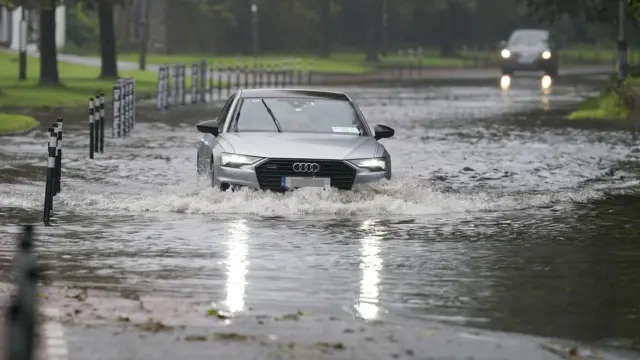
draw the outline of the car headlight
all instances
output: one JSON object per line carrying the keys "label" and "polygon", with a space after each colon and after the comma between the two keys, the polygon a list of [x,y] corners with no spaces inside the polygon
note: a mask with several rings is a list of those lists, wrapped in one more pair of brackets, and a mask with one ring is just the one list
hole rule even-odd
{"label": "car headlight", "polygon": [[506,59],[507,57],[508,59],[511,55],[511,52],[507,49],[503,49],[501,53],[501,56]]}
{"label": "car headlight", "polygon": [[257,157],[237,154],[227,153],[221,153],[221,166],[225,167],[238,168],[245,165],[250,165],[255,163],[261,160],[263,158]]}
{"label": "car headlight", "polygon": [[543,59],[550,59],[552,54],[551,53],[551,52],[547,50],[547,51],[542,52],[542,55],[541,55]]}
{"label": "car headlight", "polygon": [[386,170],[386,162],[384,158],[368,158],[364,159],[358,159],[350,160],[350,162],[357,166],[361,168],[366,168],[372,171],[382,171]]}

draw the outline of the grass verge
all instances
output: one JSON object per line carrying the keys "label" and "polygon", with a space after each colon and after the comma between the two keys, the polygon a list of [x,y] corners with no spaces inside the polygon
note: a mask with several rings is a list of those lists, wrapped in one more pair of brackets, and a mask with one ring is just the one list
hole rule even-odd
{"label": "grass verge", "polygon": [[25,131],[37,126],[41,123],[34,118],[29,116],[17,114],[0,113],[0,135],[9,133]]}
{"label": "grass verge", "polygon": [[[613,84],[608,84],[610,85],[603,89],[599,95],[586,98],[575,111],[569,114],[568,118],[572,120],[598,120],[621,121],[627,120],[631,112],[631,110],[623,99],[615,89]],[[628,91],[632,91],[640,96],[640,78],[632,77],[625,81],[624,88]]]}
{"label": "grass verge", "polygon": [[[110,99],[113,81],[99,79],[100,68],[95,67],[58,62],[59,75],[62,85],[54,87],[46,87],[38,86],[39,70],[39,58],[27,57],[27,81],[18,81],[18,54],[0,52],[0,108],[39,108],[48,107],[59,108],[85,106],[89,98],[101,92],[105,92],[105,97]],[[157,75],[151,72],[135,71],[120,71],[120,77],[134,77],[136,81],[136,88],[138,97],[148,96],[155,93]]]}

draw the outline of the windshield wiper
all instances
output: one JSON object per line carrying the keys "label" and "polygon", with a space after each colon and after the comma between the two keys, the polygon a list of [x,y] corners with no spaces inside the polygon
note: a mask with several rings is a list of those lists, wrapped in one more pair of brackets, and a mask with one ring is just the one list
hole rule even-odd
{"label": "windshield wiper", "polygon": [[275,124],[277,128],[278,132],[283,132],[277,119],[271,109],[267,104],[263,98],[261,101],[265,107]]}

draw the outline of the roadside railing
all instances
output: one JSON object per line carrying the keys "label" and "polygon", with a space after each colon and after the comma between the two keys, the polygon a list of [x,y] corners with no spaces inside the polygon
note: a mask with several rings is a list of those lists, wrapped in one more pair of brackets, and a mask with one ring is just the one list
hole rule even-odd
{"label": "roadside railing", "polygon": [[167,109],[171,107],[195,104],[203,104],[226,100],[233,92],[240,88],[282,88],[292,86],[312,84],[313,60],[304,62],[302,58],[295,58],[266,63],[254,63],[221,64],[215,65],[203,60],[188,67],[183,63],[159,66],[158,73],[156,99],[156,109]]}
{"label": "roadside railing", "polygon": [[[43,211],[43,221],[45,225],[50,226],[54,207],[54,199],[62,190],[62,168],[63,162],[62,151],[63,129],[63,118],[59,117],[48,130],[47,162],[45,184],[45,197]],[[134,128],[136,123],[136,101],[135,80],[131,78],[121,78],[113,83],[112,114],[112,138],[129,137]],[[89,129],[87,142],[89,149],[89,159],[94,159],[98,153],[105,153],[105,128],[107,119],[105,94],[101,92],[94,97],[89,98],[88,105],[88,117]]]}

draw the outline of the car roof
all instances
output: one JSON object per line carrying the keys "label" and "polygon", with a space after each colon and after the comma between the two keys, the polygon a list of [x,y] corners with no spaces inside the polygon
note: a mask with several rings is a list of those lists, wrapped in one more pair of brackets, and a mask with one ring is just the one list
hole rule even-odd
{"label": "car roof", "polygon": [[239,95],[240,98],[249,98],[253,97],[270,98],[268,97],[277,98],[296,98],[294,97],[318,98],[350,101],[349,97],[344,92],[340,92],[312,89],[276,89],[264,88],[262,89],[244,89],[240,90]]}

